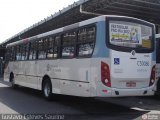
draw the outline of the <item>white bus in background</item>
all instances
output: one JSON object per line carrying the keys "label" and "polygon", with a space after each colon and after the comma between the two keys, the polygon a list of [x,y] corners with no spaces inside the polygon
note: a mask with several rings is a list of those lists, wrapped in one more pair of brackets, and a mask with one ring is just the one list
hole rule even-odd
{"label": "white bus in background", "polygon": [[159,95],[160,95],[160,34],[156,34],[156,64],[157,62],[156,66],[156,70],[157,74],[156,74],[158,82],[157,80],[156,84],[156,94]]}
{"label": "white bus in background", "polygon": [[36,89],[42,90],[45,98],[50,99],[52,95],[59,94],[88,97],[110,97],[133,96],[142,96],[153,95],[154,93],[153,89],[155,84],[155,67],[156,63],[155,56],[155,39],[154,26],[153,24],[139,19],[121,16],[101,16],[94,18],[70,25],[45,33],[15,42],[7,45],[6,65],[5,68],[4,79],[12,83],[13,88],[18,85]]}

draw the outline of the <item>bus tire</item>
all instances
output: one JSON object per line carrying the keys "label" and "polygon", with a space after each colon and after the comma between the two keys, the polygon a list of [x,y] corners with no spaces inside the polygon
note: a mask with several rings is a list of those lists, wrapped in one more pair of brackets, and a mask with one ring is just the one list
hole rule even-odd
{"label": "bus tire", "polygon": [[157,83],[157,88],[156,95],[159,96],[160,96],[160,78]]}
{"label": "bus tire", "polygon": [[11,84],[11,87],[15,89],[19,86],[15,84],[14,74],[12,73],[11,72],[9,80]]}
{"label": "bus tire", "polygon": [[42,85],[42,90],[44,98],[49,101],[52,100],[52,84],[50,80],[48,78],[46,81],[45,79]]}

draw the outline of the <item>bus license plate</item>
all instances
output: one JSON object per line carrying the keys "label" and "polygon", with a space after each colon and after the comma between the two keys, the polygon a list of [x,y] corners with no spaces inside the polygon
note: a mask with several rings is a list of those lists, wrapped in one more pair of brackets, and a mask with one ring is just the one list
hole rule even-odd
{"label": "bus license plate", "polygon": [[129,87],[136,87],[136,82],[130,81],[131,82],[126,82],[126,86]]}

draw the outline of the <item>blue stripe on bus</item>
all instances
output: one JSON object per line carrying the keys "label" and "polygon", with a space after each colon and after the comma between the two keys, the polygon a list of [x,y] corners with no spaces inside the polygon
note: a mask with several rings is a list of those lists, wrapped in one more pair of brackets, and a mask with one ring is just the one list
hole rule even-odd
{"label": "blue stripe on bus", "polygon": [[104,21],[100,21],[102,22],[99,22],[96,24],[97,26],[96,42],[95,49],[94,47],[94,52],[92,57],[94,58],[101,57],[109,57],[109,50],[106,45],[106,25]]}
{"label": "blue stripe on bus", "polygon": [[155,61],[156,61],[156,40],[154,38],[155,43],[154,52],[152,54],[152,60]]}
{"label": "blue stripe on bus", "polygon": [[154,52],[152,54],[152,60],[155,61],[156,61],[156,50],[154,50]]}

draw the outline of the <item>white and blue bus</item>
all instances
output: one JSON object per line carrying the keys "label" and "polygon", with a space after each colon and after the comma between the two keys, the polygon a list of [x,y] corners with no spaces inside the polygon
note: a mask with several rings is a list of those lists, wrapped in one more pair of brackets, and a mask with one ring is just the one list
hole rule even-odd
{"label": "white and blue bus", "polygon": [[42,90],[45,98],[49,99],[52,95],[59,94],[88,97],[109,97],[132,96],[137,96],[154,95],[155,77],[156,57],[155,48],[155,28],[153,24],[136,18],[120,16],[106,16],[104,15],[67,26],[51,31],[25,39],[12,43],[7,45],[6,65],[5,68],[4,79],[12,83],[13,88],[18,85],[40,90]]}

